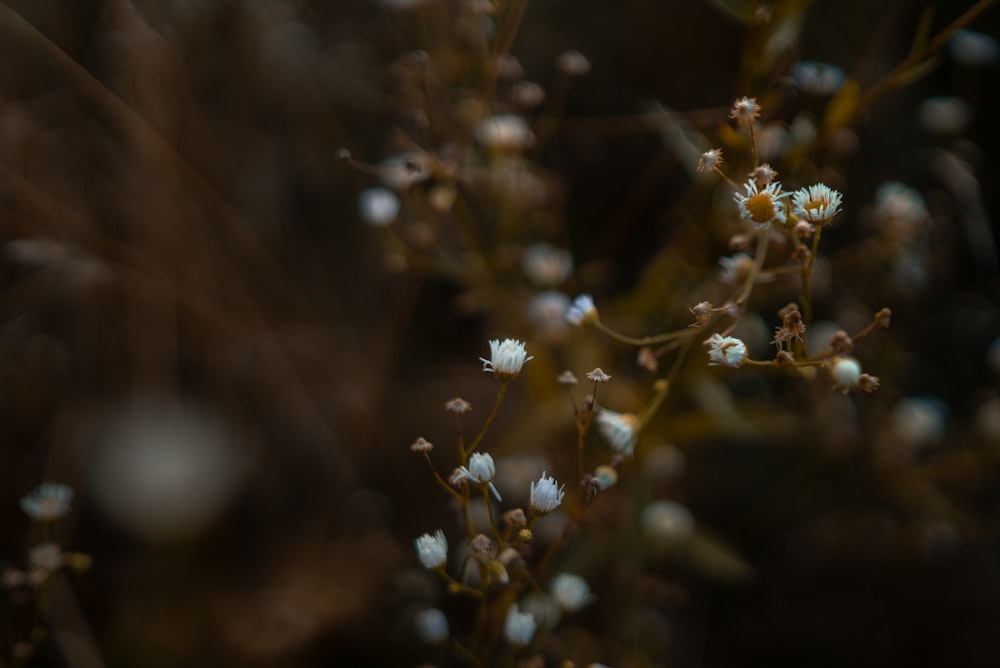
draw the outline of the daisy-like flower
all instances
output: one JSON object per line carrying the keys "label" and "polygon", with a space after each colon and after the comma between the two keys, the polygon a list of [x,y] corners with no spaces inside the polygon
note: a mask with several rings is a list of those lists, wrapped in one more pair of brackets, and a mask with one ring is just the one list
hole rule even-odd
{"label": "daisy-like flower", "polygon": [[759,117],[760,111],[760,107],[755,98],[742,97],[734,102],[734,104],[730,112],[729,117],[734,119],[741,123],[748,124]]}
{"label": "daisy-like flower", "polygon": [[628,457],[632,456],[637,441],[639,426],[639,420],[636,415],[629,413],[620,413],[607,409],[601,408],[596,415],[598,429],[615,451],[624,456]]}
{"label": "daisy-like flower", "polygon": [[734,200],[738,205],[741,218],[752,223],[759,229],[763,229],[775,222],[783,224],[786,222],[785,206],[782,200],[792,195],[782,191],[780,182],[774,181],[761,188],[755,180],[751,179],[745,183],[746,194],[734,193]]}
{"label": "daisy-like flower", "polygon": [[506,339],[502,341],[496,340],[490,340],[491,359],[479,358],[484,364],[484,371],[492,372],[497,379],[503,381],[510,381],[517,377],[521,371],[525,362],[534,358],[527,355],[524,342],[513,339]]}
{"label": "daisy-like flower", "polygon": [[800,219],[816,225],[821,225],[828,222],[839,212],[842,201],[842,194],[821,183],[813,185],[796,191],[792,196],[793,213]]}
{"label": "daisy-like flower", "polygon": [[564,489],[565,485],[559,487],[557,482],[553,477],[549,476],[543,471],[541,478],[536,482],[533,481],[530,486],[530,506],[533,512],[537,515],[544,515],[549,513],[556,509],[561,503],[564,497]]}
{"label": "daisy-like flower", "polygon": [[708,352],[710,360],[709,366],[719,365],[734,368],[741,366],[747,358],[747,348],[742,340],[732,337],[723,337],[716,332],[703,343],[709,348]]}
{"label": "daisy-like flower", "polygon": [[34,490],[20,499],[20,507],[31,519],[43,522],[55,521],[68,513],[70,509],[70,504],[74,495],[74,490],[66,485],[54,483],[43,483]]}
{"label": "daisy-like flower", "polygon": [[700,158],[697,166],[696,171],[700,173],[704,173],[719,168],[723,162],[722,148],[711,149],[703,153]]}
{"label": "daisy-like flower", "polygon": [[568,573],[562,573],[554,578],[551,584],[551,593],[562,609],[567,612],[574,612],[583,608],[594,598],[586,581],[579,576]]}
{"label": "daisy-like flower", "polygon": [[517,604],[513,604],[508,609],[504,626],[504,635],[510,644],[516,646],[525,646],[529,644],[534,636],[537,629],[537,623],[532,613],[521,613]]}
{"label": "daisy-like flower", "polygon": [[566,311],[566,320],[572,324],[579,326],[596,323],[599,319],[599,315],[591,295],[587,294],[580,294],[574,300],[572,304]]}
{"label": "daisy-like flower", "polygon": [[479,485],[488,485],[490,490],[498,501],[502,500],[498,491],[492,481],[495,475],[495,464],[492,456],[487,453],[473,453],[469,459],[468,468],[463,466],[458,469],[462,478],[473,482]]}
{"label": "daisy-like flower", "polygon": [[436,569],[444,566],[447,560],[447,556],[448,544],[443,531],[439,530],[433,535],[425,534],[416,539],[415,544],[416,551],[419,559],[424,566],[429,569]]}

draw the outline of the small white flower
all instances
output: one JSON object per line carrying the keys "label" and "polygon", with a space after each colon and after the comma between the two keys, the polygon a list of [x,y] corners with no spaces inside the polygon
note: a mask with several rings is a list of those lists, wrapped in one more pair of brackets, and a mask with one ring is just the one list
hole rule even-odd
{"label": "small white flower", "polygon": [[434,569],[443,567],[447,560],[448,543],[442,530],[438,530],[433,536],[429,534],[425,534],[416,539],[415,544],[418,557],[422,564],[429,569]]}
{"label": "small white flower", "polygon": [[793,212],[801,220],[814,224],[823,224],[829,221],[839,212],[842,201],[842,194],[821,183],[811,186],[798,190],[792,195]]}
{"label": "small white flower", "polygon": [[50,522],[60,518],[67,514],[70,509],[70,504],[74,495],[74,490],[66,485],[54,483],[43,483],[34,490],[20,499],[20,508],[33,520],[44,522]]}
{"label": "small white flower", "polygon": [[450,631],[449,625],[445,615],[440,609],[434,608],[430,608],[418,612],[415,617],[415,624],[418,635],[424,642],[434,645],[442,643],[449,637]]}
{"label": "small white flower", "polygon": [[747,348],[742,340],[732,337],[723,337],[717,333],[705,340],[704,345],[709,348],[708,352],[710,360],[709,366],[724,366],[734,368],[741,366],[747,358]]}
{"label": "small white flower", "polygon": [[513,380],[521,371],[526,361],[533,359],[533,356],[527,356],[524,342],[513,339],[506,339],[502,341],[496,340],[490,340],[491,359],[479,358],[484,364],[484,371],[492,372],[497,379],[503,381]]}
{"label": "small white flower", "polygon": [[761,188],[754,179],[750,179],[744,185],[746,195],[738,192],[734,194],[734,200],[738,205],[741,218],[746,221],[753,223],[759,230],[766,228],[775,222],[782,224],[786,222],[785,206],[783,200],[792,194],[783,192],[780,182],[774,181]]}
{"label": "small white flower", "polygon": [[805,92],[819,96],[831,95],[843,87],[847,80],[847,74],[840,68],[831,64],[812,61],[801,61],[793,67],[792,75],[799,87]]}
{"label": "small white flower", "polygon": [[400,210],[400,201],[396,194],[388,188],[380,187],[373,187],[361,192],[358,199],[358,208],[359,214],[364,221],[372,226],[381,227],[388,226],[396,220]]}
{"label": "small white flower", "polygon": [[639,421],[637,416],[630,413],[620,413],[607,409],[601,408],[596,415],[598,429],[615,451],[627,457],[632,456],[638,438]]}
{"label": "small white flower", "polygon": [[837,389],[843,392],[846,392],[857,384],[861,375],[861,368],[859,363],[852,358],[846,357],[840,357],[833,360],[830,370],[834,380]]}
{"label": "small white flower", "polygon": [[487,453],[477,453],[472,453],[468,463],[468,468],[463,466],[459,468],[460,475],[464,478],[480,485],[488,484],[490,490],[498,501],[502,500],[498,491],[492,482],[495,475],[495,464],[492,456]]}
{"label": "small white flower", "polygon": [[580,294],[574,299],[573,303],[566,312],[566,320],[572,324],[579,326],[596,323],[599,319],[599,315],[591,295],[587,294]]}
{"label": "small white flower", "polygon": [[516,646],[526,646],[530,643],[537,629],[537,624],[534,616],[529,613],[521,613],[517,604],[513,604],[508,609],[504,626],[504,634],[509,643]]}
{"label": "small white flower", "polygon": [[567,250],[555,247],[547,243],[542,242],[533,244],[527,247],[522,256],[522,268],[527,277],[538,286],[549,287],[558,286],[566,280],[573,268],[572,256]]}
{"label": "small white flower", "polygon": [[591,602],[593,595],[586,581],[577,575],[566,573],[562,573],[552,580],[551,592],[562,609],[567,612],[574,612],[583,608]]}
{"label": "small white flower", "polygon": [[560,505],[564,497],[564,489],[565,485],[558,487],[558,483],[553,477],[549,476],[543,471],[541,478],[536,482],[533,481],[530,486],[530,506],[533,512],[537,515],[544,515],[553,511]]}

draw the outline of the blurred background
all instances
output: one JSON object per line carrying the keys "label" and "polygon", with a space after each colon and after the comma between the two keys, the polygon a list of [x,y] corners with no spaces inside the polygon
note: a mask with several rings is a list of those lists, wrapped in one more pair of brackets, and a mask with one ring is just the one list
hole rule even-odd
{"label": "blurred background", "polygon": [[[905,87],[885,93],[845,126],[829,111],[848,80],[867,90],[904,58],[921,35],[937,35],[973,2],[531,1],[515,32],[509,3],[444,0],[21,0],[0,3],[0,561],[17,567],[30,547],[49,539],[94,558],[87,572],[60,572],[40,612],[32,590],[3,589],[3,665],[79,667],[463,665],[422,645],[412,629],[412,609],[436,604],[457,617],[464,611],[413,559],[412,539],[424,532],[458,527],[455,511],[408,446],[420,435],[441,446],[438,467],[448,473],[455,423],[442,404],[457,395],[473,403],[469,429],[481,426],[497,388],[480,366],[490,338],[518,337],[535,357],[509,393],[485,446],[497,457],[503,496],[515,504],[537,467],[573,484],[575,428],[557,373],[602,368],[614,377],[601,401],[615,410],[638,410],[657,375],[636,363],[636,350],[589,330],[573,329],[532,300],[544,289],[593,293],[604,320],[635,336],[687,326],[690,306],[717,295],[718,262],[736,231],[728,185],[693,172],[699,152],[724,143],[735,180],[750,167],[726,114],[736,96],[753,95],[764,103],[761,142],[789,189],[821,180],[845,193],[844,211],[824,238],[814,331],[860,330],[880,307],[893,309],[893,325],[851,351],[882,384],[874,395],[838,394],[820,380],[753,372],[718,375],[693,354],[616,488],[601,496],[559,562],[587,575],[597,602],[537,644],[545,665],[682,666],[897,666],[989,664],[1000,617],[1000,297],[997,251],[997,9],[987,10]],[[654,500],[676,501],[696,527],[682,550],[652,550],[638,519]],[[73,511],[48,535],[21,513],[17,500],[45,479],[74,487]],[[755,293],[745,336],[765,358],[778,309],[796,297],[797,283],[782,278]],[[526,248],[541,242],[570,252],[573,270],[548,284],[522,270]],[[484,121],[502,113],[526,120],[500,139],[484,133]],[[375,186],[389,189],[380,214],[358,197]],[[510,56],[490,56],[506,39]]]}

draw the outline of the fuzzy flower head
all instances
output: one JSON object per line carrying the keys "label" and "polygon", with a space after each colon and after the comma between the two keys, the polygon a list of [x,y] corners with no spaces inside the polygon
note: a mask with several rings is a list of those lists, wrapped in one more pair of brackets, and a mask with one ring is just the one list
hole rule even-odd
{"label": "fuzzy flower head", "polygon": [[761,188],[755,179],[750,179],[744,185],[747,194],[735,193],[734,199],[738,206],[741,218],[746,221],[753,223],[759,230],[766,228],[775,222],[782,224],[786,222],[785,206],[782,200],[791,196],[791,193],[783,193],[780,182],[774,181]]}
{"label": "fuzzy flower head", "polygon": [[52,522],[66,515],[70,509],[70,504],[74,495],[74,490],[66,485],[54,483],[43,483],[34,490],[20,499],[20,507],[31,519],[43,522]]}
{"label": "fuzzy flower head", "polygon": [[760,114],[760,107],[755,98],[742,97],[734,102],[730,112],[729,117],[743,124],[748,124],[757,119]]}
{"label": "fuzzy flower head", "polygon": [[561,503],[564,497],[564,489],[565,485],[559,487],[557,482],[553,477],[549,476],[543,471],[541,478],[536,482],[533,481],[530,486],[530,507],[535,514],[541,516],[549,513],[556,509]]}
{"label": "fuzzy flower head", "polygon": [[723,337],[717,333],[708,338],[704,343],[708,350],[710,361],[708,366],[724,366],[734,368],[741,366],[747,358],[747,348],[742,340],[732,337]]}
{"label": "fuzzy flower head", "polygon": [[490,340],[491,359],[480,358],[484,365],[484,371],[492,372],[497,379],[503,381],[510,381],[517,377],[521,371],[526,361],[533,359],[533,356],[527,356],[524,342],[513,339]]}
{"label": "fuzzy flower head", "polygon": [[616,452],[627,457],[632,456],[637,440],[640,424],[637,416],[629,413],[621,413],[601,408],[596,415],[598,429]]}
{"label": "fuzzy flower head", "polygon": [[842,194],[821,183],[811,186],[798,190],[792,196],[793,213],[800,219],[816,225],[821,225],[827,223],[839,212],[842,201]]}
{"label": "fuzzy flower head", "polygon": [[419,559],[424,566],[429,569],[436,569],[444,566],[447,560],[448,543],[442,530],[438,530],[433,536],[429,534],[425,534],[416,539],[415,544],[416,551]]}
{"label": "fuzzy flower head", "polygon": [[459,471],[462,478],[473,482],[480,486],[487,485],[498,501],[501,501],[501,497],[498,491],[492,482],[495,475],[495,464],[491,455],[477,452],[471,455],[468,462],[468,468],[464,467],[459,467]]}
{"label": "fuzzy flower head", "polygon": [[719,168],[723,162],[723,157],[722,148],[711,149],[703,153],[700,158],[697,166],[696,171],[700,173],[705,173]]}
{"label": "fuzzy flower head", "polygon": [[565,317],[567,321],[574,325],[579,326],[593,324],[599,321],[599,315],[591,295],[587,294],[581,294],[576,297],[571,306],[567,309]]}
{"label": "fuzzy flower head", "polygon": [[514,603],[508,610],[504,626],[504,635],[510,644],[516,646],[525,646],[529,644],[534,636],[537,628],[537,623],[533,615],[527,612],[523,613],[520,611],[518,605]]}
{"label": "fuzzy flower head", "polygon": [[552,580],[551,587],[551,593],[563,610],[567,612],[574,612],[583,608],[591,602],[593,595],[586,581],[579,576],[568,573],[562,573]]}

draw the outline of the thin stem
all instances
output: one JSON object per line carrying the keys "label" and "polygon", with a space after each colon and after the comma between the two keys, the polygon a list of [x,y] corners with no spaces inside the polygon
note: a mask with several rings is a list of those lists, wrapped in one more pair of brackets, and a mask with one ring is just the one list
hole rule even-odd
{"label": "thin stem", "polygon": [[492,531],[498,543],[498,553],[503,551],[505,549],[506,545],[498,528],[495,521],[491,500],[490,500],[488,484],[484,483],[480,487],[482,493],[484,498],[484,502],[487,510],[489,523]]}
{"label": "thin stem", "polygon": [[464,499],[463,495],[461,494],[448,484],[440,475],[429,456],[429,454],[425,452],[423,454],[434,477],[441,487],[445,489],[449,494],[455,496],[459,501],[463,501]]}
{"label": "thin stem", "polygon": [[803,266],[801,271],[802,293],[800,299],[802,306],[803,321],[808,325],[811,321],[812,310],[811,299],[811,274],[814,268],[815,258],[818,251],[819,243],[823,226],[821,225],[816,228],[811,247],[810,256]]}
{"label": "thin stem", "polygon": [[664,334],[642,337],[630,337],[620,333],[612,329],[598,320],[592,325],[604,333],[619,341],[630,345],[641,346],[646,346],[682,338],[692,335],[692,331],[688,328],[669,332]]}
{"label": "thin stem", "polygon": [[505,393],[509,381],[500,381],[501,383],[493,408],[480,432],[464,454],[465,457],[474,452],[481,442],[491,425],[497,413]]}
{"label": "thin stem", "polygon": [[881,96],[890,91],[906,84],[909,80],[910,70],[946,45],[955,33],[970,23],[997,0],[980,0],[943,30],[935,36],[926,47],[920,50],[911,52],[904,60],[879,81],[861,95],[854,113],[855,118]]}

